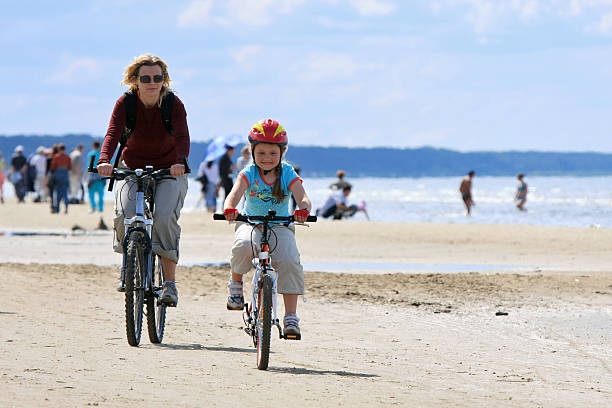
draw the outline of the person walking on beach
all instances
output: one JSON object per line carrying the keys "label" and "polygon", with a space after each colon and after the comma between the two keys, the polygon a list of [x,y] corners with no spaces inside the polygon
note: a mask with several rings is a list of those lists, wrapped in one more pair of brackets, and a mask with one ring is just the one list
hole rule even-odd
{"label": "person walking on beach", "polygon": [[[104,200],[103,200],[106,181],[101,179],[101,176],[97,173],[87,173],[87,180],[88,192],[91,208],[89,213],[93,213],[97,210],[101,213],[103,213],[104,205]],[[100,156],[100,142],[94,141],[92,145],[92,150],[89,151],[87,155],[86,165],[88,166],[93,157],[94,168],[95,168]],[[96,204],[96,194],[98,199]]]}
{"label": "person walking on beach", "polygon": [[[245,196],[244,214],[254,216],[268,215],[268,210],[275,210],[278,216],[289,216],[290,195],[295,195],[299,208],[293,213],[296,222],[305,222],[311,209],[311,202],[302,185],[302,180],[295,172],[292,166],[282,160],[288,141],[286,130],[276,121],[269,118],[258,122],[252,128],[248,137],[254,162],[242,170],[224,204],[224,215],[229,222],[235,220],[238,214],[237,206],[241,197]],[[304,275],[296,242],[294,228],[282,225],[276,225],[271,228],[270,246],[276,248],[272,257],[272,266],[278,271],[277,292],[283,294],[285,308],[284,329],[285,334],[300,334],[299,319],[297,315],[297,304],[298,296],[304,293]],[[230,259],[231,275],[228,285],[229,291],[226,307],[230,310],[242,310],[244,306],[243,285],[243,275],[252,269],[253,246],[257,247],[261,232],[244,223],[236,228],[235,237]]]}
{"label": "person walking on beach", "polygon": [[83,157],[82,153],[84,149],[84,145],[80,144],[72,150],[70,154],[71,165],[72,167],[70,171],[70,191],[69,198],[72,203],[81,203],[83,200],[84,193],[82,181],[83,175]]}
{"label": "person walking on beach", "polygon": [[53,214],[55,206],[55,201],[57,198],[54,193],[54,183],[52,174],[51,169],[51,164],[53,159],[59,150],[58,148],[59,144],[55,144],[46,152],[47,154],[46,180],[46,185],[50,203],[50,209]]}
{"label": "person walking on beach", "polygon": [[344,180],[345,175],[346,177],[346,172],[343,170],[338,170],[336,174],[337,176],[337,181],[336,181],[329,186],[331,190],[344,190],[345,187],[351,187],[350,183]]}
{"label": "person walking on beach", "polygon": [[6,163],[5,159],[3,158],[2,151],[0,151],[0,203],[4,205],[3,190],[3,186],[5,178],[5,171],[7,166]]}
{"label": "person walking on beach", "polygon": [[249,165],[251,161],[250,149],[249,146],[245,145],[241,150],[241,155],[237,160],[236,166],[236,170],[239,174],[247,165]]}
{"label": "person walking on beach", "polygon": [[15,149],[10,164],[11,167],[9,180],[13,184],[18,201],[18,203],[25,203],[24,199],[27,191],[27,185],[26,174],[28,167],[26,158],[23,154],[24,147],[22,145],[18,145]]}
{"label": "person walking on beach", "polygon": [[[110,162],[126,125],[126,99],[135,100],[136,115],[134,128],[122,153],[120,167],[133,169],[144,168],[149,165],[157,169],[170,168],[170,175],[175,179],[167,179],[157,182],[154,187],[155,210],[153,215],[152,246],[153,252],[161,257],[164,279],[160,301],[170,305],[176,305],[178,301],[178,293],[175,283],[176,267],[179,256],[180,227],[178,221],[188,187],[187,177],[185,173],[190,144],[185,108],[182,102],[169,88],[171,81],[166,63],[159,57],[149,54],[144,54],[137,57],[126,67],[122,84],[129,86],[129,91],[118,99],[113,110],[107,132],[105,136],[97,168],[100,176],[109,177],[113,172],[113,166]],[[115,211],[114,228],[115,234],[114,251],[123,254],[124,218],[135,216],[136,200],[133,181],[123,180],[118,182],[115,188]],[[172,135],[162,121],[162,105],[165,98],[174,98],[170,115]],[[126,290],[120,278],[117,288],[120,292]]]}
{"label": "person walking on beach", "polygon": [[528,190],[527,183],[523,180],[524,176],[524,173],[519,173],[517,176],[518,181],[517,190],[515,194],[515,201],[517,208],[521,211],[528,211],[524,207],[526,200]]}
{"label": "person walking on beach", "polygon": [[232,189],[233,185],[233,178],[232,174],[235,167],[232,162],[231,158],[235,151],[234,147],[229,145],[225,145],[226,151],[224,155],[219,159],[219,174],[221,186],[224,190],[223,201],[227,197]]}
{"label": "person walking on beach", "polygon": [[205,204],[208,212],[213,213],[216,211],[217,205],[217,197],[220,187],[219,166],[212,160],[204,163],[200,170],[202,173],[202,178],[206,178],[206,185],[204,191],[203,190]]}
{"label": "person walking on beach", "polygon": [[59,213],[61,200],[64,200],[65,206],[65,213],[68,213],[69,200],[68,196],[69,182],[69,172],[71,168],[71,161],[69,156],[65,154],[65,146],[63,142],[58,145],[58,153],[52,158],[50,170],[53,180],[55,201],[53,204],[52,213]]}
{"label": "person walking on beach", "polygon": [[34,189],[35,195],[34,202],[42,202],[46,201],[47,197],[46,179],[47,165],[47,158],[45,154],[45,150],[44,146],[39,146],[37,149],[35,154],[31,157],[29,161],[29,165],[35,169],[34,184]]}
{"label": "person walking on beach", "polygon": [[471,191],[472,185],[472,180],[475,174],[475,171],[470,171],[462,180],[459,189],[464,203],[466,208],[466,216],[471,216],[471,208],[474,204],[472,197]]}

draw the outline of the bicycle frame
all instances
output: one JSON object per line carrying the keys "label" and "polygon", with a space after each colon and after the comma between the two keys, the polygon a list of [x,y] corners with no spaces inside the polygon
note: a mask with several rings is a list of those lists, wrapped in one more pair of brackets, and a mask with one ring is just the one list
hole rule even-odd
{"label": "bicycle frame", "polygon": [[284,338],[283,332],[277,314],[277,286],[278,274],[275,269],[271,266],[271,260],[269,251],[268,232],[268,224],[264,223],[262,230],[262,235],[258,257],[253,259],[253,265],[255,268],[255,272],[253,276],[251,288],[252,288],[251,307],[250,311],[245,311],[245,331],[252,336],[256,336],[258,334],[253,332],[251,328],[257,321],[258,312],[257,307],[259,304],[258,300],[263,274],[267,274],[271,276],[273,282],[272,297],[272,304],[273,308],[272,315],[272,322],[277,328],[279,332],[279,338]]}
{"label": "bicycle frame", "polygon": [[[135,170],[137,187],[136,202],[136,212],[135,216],[128,219],[124,219],[125,232],[123,242],[123,266],[126,262],[127,252],[127,241],[132,231],[142,231],[146,241],[145,249],[146,273],[146,278],[142,289],[148,288],[151,281],[152,267],[151,256],[152,252],[151,233],[153,221],[145,212],[149,212],[150,208],[146,207],[144,187],[144,178],[141,177],[144,172],[142,169]],[[122,280],[125,281],[125,271],[122,267]],[[146,170],[151,171],[153,167],[147,166]],[[160,288],[155,294],[158,295],[162,292]]]}

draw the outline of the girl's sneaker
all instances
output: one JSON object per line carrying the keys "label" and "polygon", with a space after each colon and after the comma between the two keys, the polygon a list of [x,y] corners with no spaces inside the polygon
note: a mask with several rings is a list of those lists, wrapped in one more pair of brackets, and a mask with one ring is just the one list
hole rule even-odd
{"label": "girl's sneaker", "polygon": [[285,338],[291,339],[295,339],[299,340],[301,336],[299,325],[299,317],[295,314],[290,314],[284,315],[284,330]]}
{"label": "girl's sneaker", "polygon": [[229,294],[227,301],[227,310],[241,310],[244,308],[243,281],[238,282],[230,279],[228,284]]}

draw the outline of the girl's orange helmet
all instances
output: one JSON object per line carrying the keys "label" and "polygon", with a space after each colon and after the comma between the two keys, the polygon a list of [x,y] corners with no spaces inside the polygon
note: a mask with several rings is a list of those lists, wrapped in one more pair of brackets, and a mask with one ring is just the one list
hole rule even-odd
{"label": "girl's orange helmet", "polygon": [[269,119],[259,121],[253,125],[249,134],[248,139],[251,144],[262,143],[278,144],[284,146],[286,146],[288,142],[287,134],[284,128],[275,120]]}

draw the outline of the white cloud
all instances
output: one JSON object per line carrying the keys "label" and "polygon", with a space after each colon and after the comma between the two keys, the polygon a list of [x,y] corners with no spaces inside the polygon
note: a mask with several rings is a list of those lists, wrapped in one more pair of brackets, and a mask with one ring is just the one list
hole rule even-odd
{"label": "white cloud", "polygon": [[602,34],[606,34],[607,35],[612,34],[612,13],[609,13],[602,16],[598,24],[596,25],[595,30],[598,32]]}
{"label": "white cloud", "polygon": [[198,25],[206,22],[210,17],[213,5],[213,0],[195,0],[182,12],[178,15],[178,27],[185,27]]}
{"label": "white cloud", "polygon": [[[466,19],[472,26],[475,32],[479,34],[485,34],[492,31],[501,23],[507,20],[517,19],[523,22],[530,22],[541,18],[574,17],[583,16],[590,12],[593,18],[598,18],[603,13],[612,12],[612,0],[435,0],[428,5],[436,15],[448,10],[457,10],[464,13]],[[604,15],[595,31],[604,32],[609,29]]]}
{"label": "white cloud", "polygon": [[49,79],[50,83],[66,84],[71,85],[83,80],[89,82],[93,80],[98,79],[102,76],[102,70],[99,62],[92,58],[81,58],[68,60],[64,58],[65,61],[55,71]]}
{"label": "white cloud", "polygon": [[185,10],[179,14],[177,21],[179,27],[187,27],[211,25],[226,26],[236,22],[254,26],[264,26],[273,22],[276,16],[291,13],[299,6],[305,2],[305,0],[193,0]]}
{"label": "white cloud", "polygon": [[353,78],[357,72],[378,70],[380,68],[372,63],[362,63],[353,59],[350,55],[333,53],[318,52],[320,53],[314,53],[307,57],[305,61],[300,61],[294,64],[292,69],[296,74],[297,80],[305,82],[320,82],[328,80],[339,80]]}
{"label": "white cloud", "polygon": [[387,15],[395,10],[395,5],[389,1],[375,0],[349,0],[352,6],[356,8],[359,13],[364,16],[381,15]]}
{"label": "white cloud", "polygon": [[244,46],[240,48],[235,52],[231,55],[236,63],[242,65],[246,63],[251,63],[261,52],[263,48],[258,45],[247,45],[249,46]]}

